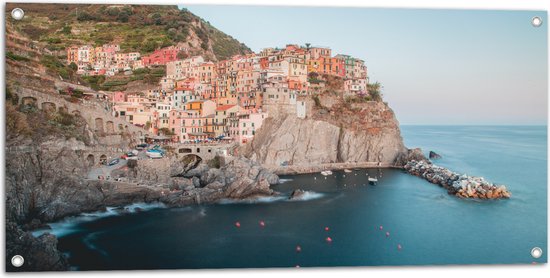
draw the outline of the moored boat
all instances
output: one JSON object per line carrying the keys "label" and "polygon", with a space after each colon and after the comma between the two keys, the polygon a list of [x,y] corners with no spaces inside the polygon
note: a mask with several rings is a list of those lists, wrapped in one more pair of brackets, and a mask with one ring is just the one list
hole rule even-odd
{"label": "moored boat", "polygon": [[321,174],[325,176],[331,175],[334,173],[332,171],[328,170],[324,171],[322,171]]}
{"label": "moored boat", "polygon": [[162,158],[163,156],[163,152],[162,152],[158,150],[152,149],[147,151],[146,150],[146,155],[150,158]]}

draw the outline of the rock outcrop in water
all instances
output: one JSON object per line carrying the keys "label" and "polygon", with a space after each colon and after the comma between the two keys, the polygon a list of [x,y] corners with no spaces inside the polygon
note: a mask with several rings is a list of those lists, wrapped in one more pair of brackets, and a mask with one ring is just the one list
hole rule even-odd
{"label": "rock outcrop in water", "polygon": [[442,167],[437,166],[427,161],[422,161],[410,160],[403,168],[409,173],[423,178],[430,182],[441,186],[446,189],[447,189],[448,193],[463,198],[491,199],[510,198],[511,194],[504,185],[498,185],[491,183],[480,177],[475,177],[464,175],[460,175]]}
{"label": "rock outcrop in water", "polygon": [[433,151],[430,151],[429,154],[429,158],[432,159],[438,159],[442,158],[441,155],[440,155],[437,153]]}
{"label": "rock outcrop in water", "polygon": [[[39,237],[35,237],[29,232],[22,231],[14,222],[7,221],[5,225],[6,237],[6,270],[10,272],[21,271],[54,271],[69,270],[68,262],[61,252],[57,250],[57,238],[50,234],[44,234]],[[16,268],[10,263],[11,258],[16,255],[23,255],[25,262],[21,267]]]}

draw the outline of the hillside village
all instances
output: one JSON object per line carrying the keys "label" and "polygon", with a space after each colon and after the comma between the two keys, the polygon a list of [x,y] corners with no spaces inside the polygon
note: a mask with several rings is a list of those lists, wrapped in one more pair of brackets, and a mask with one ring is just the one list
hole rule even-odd
{"label": "hillside village", "polygon": [[249,142],[268,116],[275,116],[280,113],[295,114],[299,118],[305,118],[307,114],[307,107],[305,99],[328,91],[331,79],[341,80],[337,89],[342,91],[344,97],[368,97],[368,85],[367,68],[363,60],[341,54],[333,56],[330,47],[319,47],[301,46],[290,44],[282,48],[265,48],[261,52],[244,55],[236,55],[229,59],[220,61],[210,61],[201,56],[192,56],[184,46],[178,45],[157,49],[152,54],[142,55],[138,52],[125,53],[120,51],[120,46],[115,44],[106,44],[99,47],[93,47],[89,45],[73,46],[67,48],[67,63],[81,76],[100,76],[131,75],[149,68],[165,67],[165,74],[154,88],[137,92],[115,91],[100,91],[99,97],[109,101],[114,116],[121,117],[130,123],[143,128],[157,135],[156,139],[166,142],[192,143],[219,140],[237,141],[240,145]]}

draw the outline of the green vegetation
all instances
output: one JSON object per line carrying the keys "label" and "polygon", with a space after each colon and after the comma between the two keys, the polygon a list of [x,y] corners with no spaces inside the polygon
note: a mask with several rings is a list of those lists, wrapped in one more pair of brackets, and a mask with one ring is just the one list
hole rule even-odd
{"label": "green vegetation", "polygon": [[373,101],[373,99],[369,96],[349,96],[345,98],[345,102],[346,104],[359,103],[364,103],[369,101]]}
{"label": "green vegetation", "polygon": [[100,87],[102,90],[106,90],[115,91],[120,88],[116,88],[118,87],[127,85],[130,81],[130,79],[129,78],[125,78],[123,79],[109,80],[103,83]]}
{"label": "green vegetation", "polygon": [[371,83],[367,84],[367,88],[370,98],[375,101],[382,101],[382,96],[381,91],[382,87],[380,83],[378,82],[374,82],[376,83]]}
{"label": "green vegetation", "polygon": [[70,35],[72,30],[72,27],[70,25],[66,25],[61,29],[60,33],[66,35]]}
{"label": "green vegetation", "polygon": [[315,105],[318,108],[322,108],[322,105],[318,96],[317,95],[313,95],[315,96],[312,96],[313,101],[314,99]]}
{"label": "green vegetation", "polygon": [[35,26],[31,24],[27,24],[21,28],[21,32],[22,31],[28,35],[32,40],[37,40],[48,30],[46,29]]}
{"label": "green vegetation", "polygon": [[173,133],[169,128],[163,127],[165,128],[160,128],[159,130],[159,134],[163,134],[165,136],[170,136],[174,135],[174,131]]}
{"label": "green vegetation", "polygon": [[15,53],[10,52],[6,52],[6,58],[9,59],[16,61],[28,61],[31,60],[27,57],[22,56],[14,54]]}
{"label": "green vegetation", "polygon": [[19,137],[29,138],[36,142],[40,142],[51,136],[67,138],[75,138],[86,143],[87,139],[84,131],[85,121],[81,118],[63,111],[42,111],[31,105],[25,105],[17,106],[17,102],[14,99],[14,95],[7,88],[5,111],[6,109],[6,136],[7,140],[15,139],[20,141]]}
{"label": "green vegetation", "polygon": [[[180,10],[177,6],[159,5],[100,5],[44,4],[38,5],[22,4],[18,6],[27,11],[28,19],[27,24],[19,28],[24,33],[34,40],[38,40],[48,43],[47,48],[51,50],[61,50],[73,44],[90,44],[97,46],[116,41],[120,42],[121,50],[125,52],[137,51],[143,54],[149,53],[158,48],[173,45],[182,42],[187,42],[189,35],[193,33],[199,38],[199,43],[191,47],[193,54],[201,54],[211,46],[214,53],[218,59],[225,59],[237,54],[249,53],[250,49],[233,38],[216,29],[207,22],[185,9]],[[33,15],[48,15],[46,16],[31,16]]]}
{"label": "green vegetation", "polygon": [[214,158],[209,161],[208,161],[207,165],[211,168],[215,168],[219,169],[221,166],[221,159],[217,154]]}
{"label": "green vegetation", "polygon": [[131,81],[141,80],[148,84],[158,84],[158,83],[163,76],[165,76],[166,72],[165,68],[163,67],[158,67],[156,68],[148,68],[136,69],[134,72],[133,70],[133,74],[130,78],[130,82]]}
{"label": "green vegetation", "polygon": [[10,138],[15,138],[19,136],[28,136],[32,133],[28,123],[26,115],[15,108],[15,106],[10,103],[6,103],[6,133],[7,131],[6,137],[9,141]]}
{"label": "green vegetation", "polygon": [[6,87],[6,98],[5,96],[6,103],[10,103],[14,105],[17,105],[18,101],[18,99],[16,95],[12,93],[10,88],[8,87]]}
{"label": "green vegetation", "polygon": [[44,66],[53,74],[61,76],[64,79],[70,79],[74,74],[74,70],[68,66],[65,66],[57,57],[49,55],[43,55],[40,60],[40,63]]}
{"label": "green vegetation", "polygon": [[101,89],[101,85],[105,82],[105,76],[101,75],[98,75],[94,76],[84,76],[80,78],[89,86],[93,89],[95,90],[99,90]]}

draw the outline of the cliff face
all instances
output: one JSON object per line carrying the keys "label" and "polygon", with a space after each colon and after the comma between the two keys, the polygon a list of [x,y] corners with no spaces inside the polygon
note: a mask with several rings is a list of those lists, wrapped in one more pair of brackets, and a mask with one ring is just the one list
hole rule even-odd
{"label": "cliff face", "polygon": [[396,159],[407,152],[401,137],[398,123],[392,110],[384,103],[371,101],[363,103],[347,104],[332,98],[322,98],[318,106],[308,105],[312,110],[305,119],[301,119],[292,114],[275,118],[268,118],[257,132],[252,142],[246,145],[242,149],[243,154],[267,166],[277,167],[283,164],[298,166],[315,166],[332,163],[361,163],[372,162],[374,167],[379,164],[389,166],[396,164]]}

